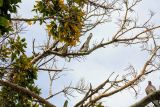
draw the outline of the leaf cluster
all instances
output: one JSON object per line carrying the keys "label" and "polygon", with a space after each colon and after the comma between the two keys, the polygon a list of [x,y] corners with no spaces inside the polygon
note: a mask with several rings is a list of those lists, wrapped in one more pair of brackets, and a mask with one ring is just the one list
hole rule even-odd
{"label": "leaf cluster", "polygon": [[[40,94],[40,89],[36,86],[34,82],[37,78],[37,67],[34,66],[30,63],[32,59],[25,54],[26,42],[24,38],[21,39],[20,36],[17,36],[17,38],[9,38],[8,41],[7,45],[3,45],[2,48],[3,51],[1,57],[5,59],[6,62],[8,60],[6,59],[11,59],[11,63],[10,68],[8,72],[5,72],[7,68],[2,69],[1,72],[7,73],[7,79],[11,82],[23,87],[30,90],[35,93]],[[0,92],[1,105],[0,106],[14,107],[32,107],[34,103],[34,99],[31,96],[18,93],[11,88],[9,87],[3,86],[1,91]]]}
{"label": "leaf cluster", "polygon": [[[43,0],[41,1],[37,1],[37,3],[34,7],[33,11],[34,11],[41,14],[43,18],[40,20],[41,25],[44,22],[46,24],[46,28],[49,34],[50,35],[55,39],[59,40],[59,41],[67,43],[69,45],[76,45],[77,42],[79,42],[79,38],[81,34],[81,31],[84,25],[84,18],[85,14],[83,11],[83,7],[86,2],[87,4],[87,1],[85,0],[67,0],[67,1],[65,4],[63,0]],[[42,19],[49,16],[51,19],[49,22]]]}
{"label": "leaf cluster", "polygon": [[18,5],[16,5],[22,1],[20,0],[0,0],[0,37],[6,33],[7,33],[12,30],[13,30],[11,26],[11,19],[10,21],[11,17],[11,13],[16,13],[17,11],[17,9]]}

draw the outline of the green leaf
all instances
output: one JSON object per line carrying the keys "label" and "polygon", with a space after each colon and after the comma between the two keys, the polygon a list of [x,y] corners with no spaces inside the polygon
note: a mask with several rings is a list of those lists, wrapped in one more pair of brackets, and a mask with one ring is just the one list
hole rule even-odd
{"label": "green leaf", "polygon": [[97,105],[95,106],[97,107],[104,107],[101,102]]}
{"label": "green leaf", "polygon": [[63,106],[63,107],[67,107],[68,105],[68,101],[66,100]]}
{"label": "green leaf", "polygon": [[10,23],[9,23],[8,19],[4,18],[6,17],[1,17],[0,15],[0,26],[2,26],[6,28],[8,28]]}
{"label": "green leaf", "polygon": [[3,0],[0,0],[0,7],[4,6],[3,5]]}
{"label": "green leaf", "polygon": [[25,42],[25,38],[24,38],[20,41]]}
{"label": "green leaf", "polygon": [[14,53],[12,53],[11,56],[11,61],[12,61],[16,58],[16,54]]}

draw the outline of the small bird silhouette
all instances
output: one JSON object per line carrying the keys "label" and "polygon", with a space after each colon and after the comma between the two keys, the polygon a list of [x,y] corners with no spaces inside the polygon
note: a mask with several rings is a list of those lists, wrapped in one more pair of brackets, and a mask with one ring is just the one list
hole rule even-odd
{"label": "small bird silhouette", "polygon": [[[151,81],[148,81],[148,85],[145,90],[145,91],[147,95],[153,93],[155,90],[156,92],[156,89],[154,85],[153,86]],[[160,107],[160,104],[158,100],[153,101],[151,102],[153,103],[155,107]]]}
{"label": "small bird silhouette", "polygon": [[89,44],[92,37],[92,33],[90,33],[90,34],[87,38],[87,39],[84,43],[80,49],[80,52],[84,52],[88,51],[89,47]]}
{"label": "small bird silhouette", "polygon": [[68,52],[68,46],[70,45],[66,44],[61,48],[61,53],[63,54],[67,54]]}

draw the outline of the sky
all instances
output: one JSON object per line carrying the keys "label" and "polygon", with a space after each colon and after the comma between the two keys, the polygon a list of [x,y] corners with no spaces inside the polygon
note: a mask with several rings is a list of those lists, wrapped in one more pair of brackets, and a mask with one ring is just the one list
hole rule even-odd
{"label": "sky", "polygon": [[[85,79],[86,83],[90,83],[94,86],[96,86],[102,82],[113,72],[115,72],[114,76],[118,75],[118,74],[122,75],[126,73],[128,71],[123,71],[131,64],[137,69],[135,70],[140,70],[148,56],[146,53],[141,51],[140,46],[135,46],[137,45],[127,47],[123,45],[116,47],[112,45],[105,48],[103,48],[99,49],[82,59],[78,60],[73,60],[69,63],[65,63],[65,67],[66,67],[73,70],[71,70],[64,72],[65,76],[54,82],[52,87],[55,92],[62,88],[66,85],[70,83],[72,81],[73,84],[76,84],[81,78]],[[131,90],[127,89],[112,96],[103,99],[105,106],[114,107],[127,107],[132,104],[146,96],[145,91],[144,92],[148,80],[151,80],[156,87],[157,88],[159,87],[160,75],[158,72],[156,72],[146,77],[146,80],[141,83],[140,84],[139,90],[140,90],[139,94],[136,98],[134,92]],[[154,18],[153,22],[158,24],[159,23],[160,24],[159,20],[160,14],[159,12],[160,8],[159,6],[160,2],[159,0],[143,0],[137,7],[136,5],[137,16],[139,16],[139,20],[142,21],[147,17],[149,13],[148,11],[152,10],[155,12],[157,12]],[[29,26],[26,33],[21,35],[27,38],[28,46],[27,51],[29,56],[31,53],[32,46],[31,45],[34,38],[36,38],[36,44],[38,45],[43,44],[41,43],[45,41],[46,35],[44,30],[46,28],[37,24],[33,26]],[[101,25],[96,28],[92,31],[94,37],[92,39],[92,43],[96,41],[100,41],[110,35],[115,31],[115,26],[109,25],[111,24],[107,25]],[[19,15],[22,17],[31,17],[34,15],[31,11],[33,7],[34,0],[22,0],[22,2],[20,5]],[[48,94],[49,84],[48,74],[45,72],[40,72],[39,74],[38,81],[35,83],[39,85],[38,86],[42,88],[42,96],[46,98]],[[62,107],[63,103],[66,100],[61,95],[49,100],[59,107]],[[69,102],[69,106],[72,107],[74,104],[76,102],[82,97],[80,96],[74,98],[70,98]],[[64,66],[64,64],[60,62],[58,65],[60,66]]]}

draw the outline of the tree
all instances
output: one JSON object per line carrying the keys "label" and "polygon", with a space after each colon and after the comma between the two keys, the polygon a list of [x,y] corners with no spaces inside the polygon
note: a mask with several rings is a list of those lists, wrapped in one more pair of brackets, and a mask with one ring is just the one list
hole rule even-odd
{"label": "tree", "polygon": [[[131,88],[135,90],[134,87],[144,80],[144,77],[156,71],[158,71],[160,66],[159,61],[159,36],[155,34],[159,29],[160,25],[152,24],[151,21],[154,14],[152,10],[148,19],[140,23],[134,16],[134,8],[143,0],[113,0],[109,1],[87,0],[42,0],[36,1],[32,12],[36,13],[33,18],[14,17],[17,13],[18,6],[21,0],[0,0],[0,64],[0,82],[1,86],[0,95],[0,106],[5,107],[36,107],[41,105],[48,107],[54,107],[57,106],[48,101],[50,99],[61,93],[64,93],[65,97],[73,96],[73,91],[76,91],[85,96],[73,106],[76,107],[88,107],[92,106],[99,107],[103,107],[101,99],[111,96],[127,88]],[[54,80],[61,78],[58,74],[65,70],[64,68],[60,69],[55,69],[52,67],[56,66],[56,60],[64,59],[68,62],[77,58],[79,59],[90,54],[100,48],[112,45],[120,46],[118,45],[124,44],[128,46],[137,45],[141,45],[144,52],[149,53],[149,57],[139,71],[136,71],[133,66],[129,66],[129,73],[125,75],[120,79],[118,76],[114,77],[112,73],[104,82],[93,88],[92,84],[88,85],[85,85],[82,79],[77,86],[73,86],[70,83],[68,86],[56,93],[53,93],[51,88],[48,98],[42,98],[40,95],[41,91],[35,83],[35,80],[37,80],[39,71],[48,71],[51,87]],[[27,55],[27,44],[26,39],[21,36],[21,32],[25,32],[25,23],[31,25],[38,24],[41,26],[45,26],[47,33],[47,43],[42,43],[37,49],[35,45],[36,37],[33,41],[32,48],[32,55]],[[91,46],[92,30],[100,24],[114,23],[112,19],[114,14],[119,14],[120,18],[117,21],[118,28],[113,35],[109,36],[107,41],[104,39],[98,43],[95,43]],[[81,40],[87,33],[91,34],[85,41]],[[69,101],[65,100],[64,107],[67,107]],[[153,94],[159,96],[159,90],[157,94]],[[150,103],[153,100],[149,100]]]}

